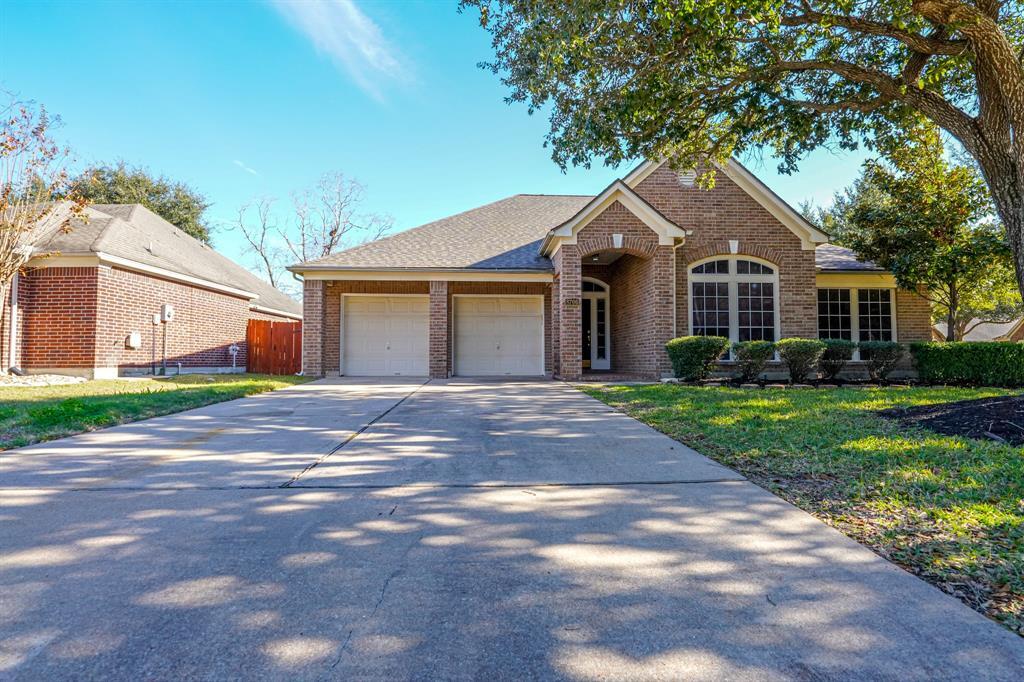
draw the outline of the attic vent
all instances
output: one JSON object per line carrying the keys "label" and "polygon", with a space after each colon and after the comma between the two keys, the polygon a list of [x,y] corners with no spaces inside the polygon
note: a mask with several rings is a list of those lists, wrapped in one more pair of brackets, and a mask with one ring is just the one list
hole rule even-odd
{"label": "attic vent", "polygon": [[680,185],[686,187],[692,187],[695,183],[697,175],[695,170],[691,169],[689,170],[685,170],[677,172],[677,178]]}

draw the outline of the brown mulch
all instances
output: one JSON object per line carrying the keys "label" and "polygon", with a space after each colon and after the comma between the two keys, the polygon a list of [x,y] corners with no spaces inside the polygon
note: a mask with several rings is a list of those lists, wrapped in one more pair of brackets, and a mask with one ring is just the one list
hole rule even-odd
{"label": "brown mulch", "polygon": [[898,421],[903,424],[919,426],[941,434],[1006,442],[1012,445],[1024,445],[1024,396],[988,398],[905,408],[896,408],[880,411],[880,415]]}

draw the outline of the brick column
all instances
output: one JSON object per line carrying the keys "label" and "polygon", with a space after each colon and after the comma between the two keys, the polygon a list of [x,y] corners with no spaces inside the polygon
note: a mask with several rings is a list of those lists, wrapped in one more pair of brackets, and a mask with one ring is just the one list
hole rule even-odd
{"label": "brick column", "polygon": [[551,328],[549,333],[551,348],[551,371],[553,376],[560,376],[560,317],[559,313],[560,303],[560,278],[556,275],[553,280],[551,287]]}
{"label": "brick column", "polygon": [[448,349],[449,325],[449,308],[448,281],[431,281],[429,289],[429,377],[442,379],[449,377],[449,353]]}
{"label": "brick column", "polygon": [[304,279],[303,287],[302,373],[306,376],[324,376],[322,359],[323,349],[323,342],[324,282],[320,280],[313,280]]}
{"label": "brick column", "polygon": [[651,292],[653,299],[651,309],[653,315],[648,328],[651,335],[650,343],[652,355],[651,364],[652,376],[671,375],[671,365],[664,345],[675,336],[673,327],[674,301],[673,290],[675,283],[673,276],[673,266],[674,252],[672,247],[667,245],[659,245],[649,264],[651,279]]}
{"label": "brick column", "polygon": [[579,379],[582,371],[581,348],[581,266],[578,247],[574,245],[562,245],[559,250],[559,334],[560,374],[561,378],[571,381]]}

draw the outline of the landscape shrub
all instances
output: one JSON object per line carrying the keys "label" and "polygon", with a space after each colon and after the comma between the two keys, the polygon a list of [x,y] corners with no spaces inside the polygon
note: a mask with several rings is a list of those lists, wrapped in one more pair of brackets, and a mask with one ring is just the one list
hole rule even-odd
{"label": "landscape shrub", "polygon": [[785,338],[776,343],[776,348],[781,359],[789,369],[791,383],[799,383],[805,381],[809,373],[817,367],[819,361],[825,350],[825,343],[816,339],[792,338]]}
{"label": "landscape shrub", "polygon": [[915,342],[910,345],[910,351],[921,380],[927,383],[976,386],[1024,387],[1024,343],[1018,342]]}
{"label": "landscape shrub", "polygon": [[819,363],[819,367],[824,378],[831,381],[835,379],[842,370],[848,361],[850,361],[857,346],[855,342],[843,339],[822,339],[826,347]]}
{"label": "landscape shrub", "polygon": [[733,349],[739,372],[739,379],[744,382],[751,382],[757,379],[771,359],[775,349],[775,343],[768,341],[758,340],[735,343]]}
{"label": "landscape shrub", "polygon": [[858,343],[862,361],[866,362],[866,368],[870,377],[874,381],[885,381],[889,375],[895,368],[904,353],[902,347],[898,342],[886,341],[867,341]]}
{"label": "landscape shrub", "polygon": [[718,360],[729,346],[729,342],[726,338],[714,336],[687,336],[673,339],[666,344],[666,350],[670,359],[675,377],[686,380],[701,380],[707,378]]}

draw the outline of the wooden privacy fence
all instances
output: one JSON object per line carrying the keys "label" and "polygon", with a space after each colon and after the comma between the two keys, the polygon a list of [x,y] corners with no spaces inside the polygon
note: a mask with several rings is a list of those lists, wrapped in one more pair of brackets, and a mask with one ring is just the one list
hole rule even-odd
{"label": "wooden privacy fence", "polygon": [[263,320],[249,319],[247,329],[247,372],[283,375],[299,373],[301,368],[302,322],[274,322]]}

